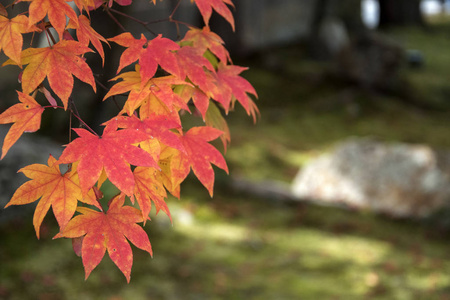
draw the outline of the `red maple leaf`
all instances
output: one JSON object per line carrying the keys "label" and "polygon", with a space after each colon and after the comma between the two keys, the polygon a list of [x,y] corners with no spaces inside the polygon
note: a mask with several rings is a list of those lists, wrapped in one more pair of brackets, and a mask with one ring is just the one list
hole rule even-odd
{"label": "red maple leaf", "polygon": [[179,45],[171,40],[158,35],[158,36],[148,42],[146,48],[142,52],[139,61],[141,68],[140,73],[142,78],[142,82],[145,83],[149,79],[154,76],[158,65],[166,71],[172,74],[176,74],[179,73],[179,67],[173,51],[180,49]]}
{"label": "red maple leaf", "polygon": [[230,109],[233,103],[233,99],[237,99],[248,113],[254,116],[259,112],[248,94],[249,93],[257,97],[257,93],[251,84],[245,79],[238,75],[248,68],[232,65],[226,65],[220,61],[216,74],[211,73],[212,76],[215,76],[217,89],[213,89],[213,98],[217,101],[222,104],[226,112]]}
{"label": "red maple leaf", "polygon": [[87,208],[81,207],[76,210],[82,214],[73,218],[67,225],[55,238],[65,237],[68,238],[78,238],[84,236],[81,248],[81,253],[86,279],[103,258],[106,250],[112,260],[125,276],[128,283],[130,280],[130,276],[133,260],[133,253],[128,241],[132,243],[137,247],[152,254],[152,248],[148,237],[144,230],[137,223],[143,222],[142,214],[138,209],[128,206],[124,206],[125,194],[121,194],[112,199],[107,213],[100,212]]}
{"label": "red maple leaf", "polygon": [[203,52],[201,52],[196,48],[189,46],[185,46],[175,53],[180,67],[180,72],[176,74],[179,78],[183,80],[187,77],[191,80],[191,82],[198,86],[204,93],[208,95],[210,91],[214,89],[214,85],[212,81],[211,77],[206,75],[205,70],[213,73],[215,72],[214,68],[208,60],[203,56]]}
{"label": "red maple leaf", "polygon": [[160,142],[166,145],[184,152],[184,148],[178,136],[173,132],[169,129],[181,128],[180,124],[163,116],[152,115],[142,120],[141,120],[135,116],[127,117],[129,116],[118,116],[113,120],[116,125],[120,128],[127,129],[131,129],[138,130],[147,134],[149,139],[156,139]]}
{"label": "red maple leaf", "polygon": [[159,166],[147,152],[134,145],[148,138],[146,134],[137,130],[130,129],[116,130],[117,126],[112,123],[105,127],[102,137],[95,135],[84,129],[74,129],[79,136],[69,144],[63,152],[58,162],[66,164],[80,161],[78,168],[81,188],[84,194],[95,184],[104,169],[109,180],[123,192],[130,197],[133,194],[135,182],[129,164],[138,166],[157,167]]}
{"label": "red maple leaf", "polygon": [[155,75],[158,65],[168,72],[174,74],[179,73],[179,67],[173,51],[177,50],[180,48],[178,44],[160,35],[151,40],[147,40],[143,34],[140,39],[135,39],[130,33],[126,32],[112,38],[107,39],[127,48],[121,56],[119,66],[117,72],[118,73],[126,66],[138,60],[139,60],[141,80],[141,84],[145,85],[147,81]]}
{"label": "red maple leaf", "polygon": [[195,2],[203,18],[206,25],[209,26],[209,20],[211,16],[213,9],[228,21],[232,27],[234,32],[235,28],[234,19],[232,14],[226,4],[230,5],[234,7],[234,6],[231,0],[191,0],[191,2]]}
{"label": "red maple leaf", "polygon": [[25,132],[35,132],[40,128],[41,120],[41,116],[44,110],[44,108],[36,102],[34,98],[24,93],[18,92],[19,100],[21,102],[9,108],[0,115],[0,124],[14,123],[9,130],[4,140],[2,148],[2,155],[0,159],[4,157],[10,148],[20,137]]}
{"label": "red maple leaf", "polygon": [[181,153],[184,159],[188,161],[194,173],[200,181],[207,189],[212,197],[213,193],[214,177],[214,171],[211,165],[211,163],[224,170],[228,173],[228,169],[225,160],[220,152],[210,144],[207,142],[213,140],[221,136],[223,132],[217,129],[210,127],[204,126],[202,127],[194,127],[180,137],[186,150],[186,154]]}

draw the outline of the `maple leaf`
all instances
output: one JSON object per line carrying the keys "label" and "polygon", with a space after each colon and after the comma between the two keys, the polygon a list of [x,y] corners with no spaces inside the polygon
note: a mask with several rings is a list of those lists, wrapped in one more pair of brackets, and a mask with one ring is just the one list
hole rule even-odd
{"label": "maple leaf", "polygon": [[222,104],[227,113],[232,103],[233,97],[239,101],[249,115],[253,115],[258,112],[256,107],[253,102],[249,97],[247,93],[254,94],[257,98],[257,93],[251,84],[245,79],[238,75],[243,71],[248,69],[248,68],[232,65],[225,65],[224,63],[220,62],[216,73],[211,76],[215,76],[217,89],[213,89],[213,98],[217,101]]}
{"label": "maple leaf", "polygon": [[117,72],[118,73],[125,67],[138,60],[141,54],[143,47],[148,41],[142,33],[140,39],[135,39],[131,33],[126,32],[107,40],[117,43],[121,46],[128,48],[122,53],[119,62],[119,66]]}
{"label": "maple leaf", "polygon": [[210,90],[214,90],[214,85],[210,77],[205,74],[205,69],[213,73],[215,72],[214,68],[208,60],[204,57],[202,53],[195,48],[190,46],[185,46],[175,53],[180,67],[180,72],[176,74],[179,78],[184,80],[186,76],[196,85],[201,89],[208,95]]}
{"label": "maple leaf", "polygon": [[39,238],[39,232],[40,226],[51,205],[55,216],[61,229],[65,227],[74,214],[77,207],[77,201],[79,200],[85,203],[96,206],[101,209],[93,193],[89,193],[86,197],[83,197],[79,185],[78,176],[74,167],[71,171],[61,174],[60,170],[55,158],[50,155],[48,161],[48,165],[36,164],[30,165],[19,170],[32,180],[25,183],[18,188],[5,208],[11,205],[22,205],[31,203],[41,198],[35,210],[33,222],[37,237]]}
{"label": "maple leaf", "polygon": [[180,197],[180,185],[183,181],[188,175],[190,171],[190,166],[189,161],[182,156],[182,152],[176,149],[167,146],[163,146],[161,149],[159,162],[158,163],[160,167],[161,171],[158,175],[159,181],[163,183],[163,184],[170,193],[179,199]]}
{"label": "maple leaf", "polygon": [[0,3],[0,15],[7,17],[8,15],[8,14],[5,7],[4,8],[3,4]]}
{"label": "maple leaf", "polygon": [[75,216],[67,225],[55,238],[65,237],[68,238],[76,238],[84,236],[81,248],[81,253],[86,279],[103,258],[106,251],[107,250],[110,257],[129,282],[133,259],[133,253],[128,241],[132,243],[137,247],[147,252],[152,256],[152,248],[148,237],[145,231],[137,224],[143,221],[142,214],[138,209],[128,206],[124,206],[125,194],[121,194],[112,199],[107,213],[100,212],[87,208],[81,207],[76,210],[82,214]]}
{"label": "maple leaf", "polygon": [[136,66],[136,71],[128,72],[119,75],[112,79],[113,80],[123,79],[121,81],[115,84],[105,96],[104,100],[112,96],[125,93],[131,91],[127,99],[124,110],[128,115],[132,115],[135,110],[142,104],[144,100],[152,95],[158,98],[167,106],[169,110],[173,110],[175,106],[187,110],[189,109],[185,102],[181,99],[179,95],[174,93],[172,89],[173,86],[179,84],[184,84],[187,83],[173,76],[166,76],[149,79],[143,87],[141,84],[141,76],[139,72],[139,65]]}
{"label": "maple leaf", "polygon": [[95,183],[104,169],[109,180],[123,192],[130,197],[133,193],[135,184],[133,174],[128,163],[136,166],[159,167],[150,154],[134,145],[147,139],[147,135],[137,130],[130,129],[116,130],[117,126],[112,123],[105,127],[102,137],[97,136],[84,129],[74,129],[79,137],[68,144],[59,159],[59,163],[65,164],[80,161],[78,168],[77,167],[80,180],[80,184],[83,194],[87,192]]}
{"label": "maple leaf", "polygon": [[140,56],[139,63],[141,67],[140,72],[142,78],[142,82],[145,83],[149,79],[154,76],[158,65],[166,71],[172,74],[176,74],[179,73],[179,67],[175,55],[173,51],[180,49],[179,45],[171,40],[158,35],[158,36],[148,42],[146,48],[142,52]]}
{"label": "maple leaf", "polygon": [[[177,123],[181,125],[180,114],[178,113],[178,109],[170,109],[157,97],[153,94],[150,94],[142,103],[139,109],[139,114],[141,119],[144,119],[152,115],[164,116],[164,117]],[[124,106],[124,111],[128,111],[127,105]]]}
{"label": "maple leaf", "polygon": [[95,8],[97,8],[105,3],[108,3],[108,7],[112,7],[113,3],[114,2],[115,2],[122,6],[126,6],[131,4],[132,2],[132,0],[94,0],[95,4]]}
{"label": "maple leaf", "polygon": [[177,86],[174,91],[187,103],[190,99],[192,99],[194,104],[202,116],[204,121],[205,119],[206,114],[209,105],[210,99],[202,90],[197,87],[195,87],[188,85],[180,85],[182,86]]}
{"label": "maple leaf", "polygon": [[161,210],[165,212],[169,217],[172,222],[171,214],[164,199],[168,196],[164,188],[163,183],[159,179],[158,175],[159,171],[154,168],[136,167],[133,173],[134,173],[136,185],[135,186],[134,197],[138,203],[143,216],[144,220],[148,217],[152,207],[150,202],[153,201],[155,205],[157,214]]}
{"label": "maple leaf", "polygon": [[[78,56],[88,52],[92,52],[91,49],[76,41],[62,40],[51,47],[39,48],[29,48],[22,51],[21,59],[23,64],[28,65],[24,70],[22,76],[22,88],[24,93],[29,94],[35,90],[47,76],[51,88],[62,101],[66,109],[67,107],[69,98],[71,94],[74,82],[72,74],[86,83],[91,85],[95,93],[96,90],[95,80],[92,71],[83,58]],[[10,60],[3,65],[12,63]]]}
{"label": "maple leaf", "polygon": [[121,56],[117,73],[118,73],[126,66],[138,60],[139,60],[141,80],[141,84],[145,85],[147,81],[155,75],[158,65],[168,72],[174,74],[179,73],[179,69],[175,55],[172,51],[180,49],[179,45],[170,39],[164,38],[160,35],[151,40],[147,40],[143,34],[142,34],[140,39],[136,39],[128,32],[119,35],[108,40],[127,48]]}
{"label": "maple leaf", "polygon": [[234,19],[232,14],[226,4],[234,7],[234,6],[231,0],[191,0],[191,2],[195,2],[203,18],[204,22],[208,27],[209,23],[209,20],[211,16],[213,9],[228,21],[232,27],[233,31],[235,30]]}
{"label": "maple leaf", "polygon": [[180,136],[187,154],[181,154],[189,163],[194,173],[200,181],[207,189],[212,197],[213,193],[214,175],[214,171],[211,165],[211,163],[222,169],[228,173],[228,168],[222,154],[208,142],[213,140],[221,136],[223,132],[217,129],[206,126],[201,127],[193,127],[181,137]]}
{"label": "maple leaf", "polygon": [[227,61],[231,61],[230,55],[223,45],[224,43],[220,36],[211,31],[209,27],[206,26],[201,29],[190,27],[182,41],[192,42],[193,46],[203,53],[208,49],[222,61],[226,63]]}
{"label": "maple leaf", "polygon": [[5,17],[0,15],[0,48],[5,54],[7,56],[20,66],[21,64],[21,55],[23,43],[23,38],[21,34],[40,30],[35,26],[28,27],[28,19],[25,15],[20,15],[12,19]]}
{"label": "maple leaf", "polygon": [[[139,130],[140,132],[144,132],[151,139],[156,139],[162,143],[166,145],[184,152],[184,148],[178,136],[174,133],[170,131],[170,129],[181,128],[180,124],[172,120],[166,118],[165,116],[152,115],[142,120],[141,120],[135,116],[127,117],[129,116],[120,116],[116,117],[113,121],[118,128]],[[104,124],[108,124],[110,121]]]}
{"label": "maple leaf", "polygon": [[18,95],[20,103],[16,104],[9,108],[0,115],[0,124],[14,123],[9,130],[4,140],[2,148],[2,155],[0,159],[4,157],[13,144],[17,141],[24,132],[35,132],[40,128],[41,120],[41,116],[44,110],[44,108],[37,103],[33,97],[18,91]]}
{"label": "maple leaf", "polygon": [[80,12],[82,12],[84,9],[88,14],[91,9],[95,9],[96,8],[95,1],[93,0],[74,0],[75,5],[76,5]]}
{"label": "maple leaf", "polygon": [[103,36],[99,34],[90,26],[90,22],[88,18],[81,14],[78,18],[78,25],[71,20],[70,20],[67,28],[76,29],[76,32],[78,40],[82,45],[87,46],[91,42],[95,48],[102,59],[103,65],[105,60],[103,48],[101,42],[102,41],[108,44],[107,40]]}
{"label": "maple leaf", "polygon": [[65,2],[70,2],[73,0],[21,0],[24,1],[31,2],[29,9],[29,26],[35,24],[41,20],[47,15],[50,22],[55,29],[61,40],[66,26],[66,16],[76,23],[78,23],[78,19],[75,11]]}

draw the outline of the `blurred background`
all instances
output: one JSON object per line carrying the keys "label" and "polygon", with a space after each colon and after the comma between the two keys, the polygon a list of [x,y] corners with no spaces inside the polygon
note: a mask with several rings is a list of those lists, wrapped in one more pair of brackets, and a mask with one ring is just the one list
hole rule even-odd
{"label": "blurred background", "polygon": [[[214,199],[193,176],[183,182],[181,200],[169,199],[168,204],[173,216],[173,225],[164,214],[154,215],[146,226],[154,252],[154,258],[133,246],[134,261],[130,285],[107,256],[85,282],[81,259],[74,254],[69,240],[52,238],[58,231],[53,215],[48,214],[42,227],[41,239],[37,241],[32,224],[33,205],[0,210],[0,299],[450,299],[450,54],[450,2],[426,0],[235,0],[236,33],[217,14],[213,14],[212,29],[223,37],[235,64],[250,67],[242,75],[253,84],[259,95],[257,104],[262,114],[256,125],[240,106],[227,117],[233,139],[226,155],[230,170],[229,176],[217,169]],[[16,171],[29,163],[46,162],[49,153],[58,156],[67,140],[68,120],[58,112],[45,111],[43,127],[37,134],[25,134],[0,163],[0,203],[3,208],[17,187],[27,179]],[[106,92],[100,89],[97,99],[83,83],[76,82],[80,114],[96,127],[118,111],[112,102],[101,100]],[[144,20],[155,20],[167,17],[178,2],[166,0],[150,6],[138,1],[134,9],[114,7]],[[0,69],[0,112],[16,101],[18,67],[7,66]],[[109,38],[120,33],[120,28],[104,14],[93,12],[94,28]],[[188,0],[182,2],[174,18],[201,26],[201,17]],[[158,22],[148,27],[174,39],[186,29],[167,22]],[[118,65],[106,62],[104,75],[98,72],[97,79],[108,87]],[[123,49],[112,44],[106,59],[117,59]],[[137,36],[142,26],[117,16]],[[9,126],[1,125],[0,136],[2,140]],[[92,64],[101,68],[101,61],[92,55]],[[115,192],[111,187],[106,194]]]}

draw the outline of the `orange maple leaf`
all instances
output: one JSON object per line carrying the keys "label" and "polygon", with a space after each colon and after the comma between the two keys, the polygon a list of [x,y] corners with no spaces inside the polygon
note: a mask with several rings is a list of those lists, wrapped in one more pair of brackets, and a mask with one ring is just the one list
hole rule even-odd
{"label": "orange maple leaf", "polygon": [[40,21],[47,15],[50,22],[55,29],[61,40],[66,26],[66,16],[72,20],[76,23],[78,23],[78,19],[75,11],[65,2],[70,2],[74,0],[21,0],[24,1],[31,2],[29,9],[29,26],[33,25]]}
{"label": "orange maple leaf", "polygon": [[0,124],[14,123],[9,130],[4,140],[2,148],[2,155],[0,159],[4,157],[13,144],[17,141],[24,132],[35,132],[40,128],[41,120],[41,116],[44,110],[44,108],[35,101],[35,99],[28,95],[18,91],[19,101],[21,102],[9,108],[0,115]]}
{"label": "orange maple leaf", "polygon": [[209,20],[211,16],[213,9],[228,21],[232,27],[233,31],[235,30],[234,18],[231,12],[226,4],[234,7],[234,6],[231,0],[191,0],[191,2],[195,2],[203,18],[206,25],[209,26]]}
{"label": "orange maple leaf", "polygon": [[204,126],[202,127],[194,127],[180,137],[186,150],[186,154],[181,153],[184,159],[188,161],[194,173],[200,181],[207,189],[212,197],[213,193],[214,177],[214,171],[211,165],[211,163],[222,169],[228,173],[228,168],[225,160],[220,152],[207,141],[211,141],[221,136],[223,132],[217,129],[210,127]]}
{"label": "orange maple leaf", "polygon": [[5,54],[7,56],[20,66],[21,64],[21,55],[23,43],[23,38],[21,34],[40,30],[35,26],[29,27],[29,22],[27,17],[23,15],[20,15],[12,19],[5,17],[0,15],[0,48]]}
{"label": "orange maple leaf", "polygon": [[126,32],[107,40],[117,43],[121,46],[128,48],[122,53],[119,62],[119,66],[116,73],[118,73],[125,67],[138,60],[140,56],[144,46],[148,41],[142,33],[140,39],[135,39],[131,33]]}
{"label": "orange maple leaf", "polygon": [[124,109],[128,115],[132,115],[135,110],[145,101],[145,99],[153,95],[162,101],[166,105],[169,110],[174,110],[174,108],[189,110],[187,104],[181,99],[179,95],[173,92],[172,87],[175,85],[188,84],[174,76],[166,76],[154,78],[147,80],[146,84],[142,86],[141,76],[139,72],[139,66],[136,66],[136,71],[126,72],[117,76],[111,80],[123,79],[114,85],[105,96],[104,100],[112,96],[125,93],[130,91]]}
{"label": "orange maple leaf", "polygon": [[[174,108],[169,109],[160,99],[153,94],[150,94],[142,103],[139,109],[139,115],[142,120],[150,116],[154,115],[163,116],[169,120],[175,121],[179,124],[181,124],[180,114],[178,109],[172,109]],[[123,113],[129,110],[125,104]]]}
{"label": "orange maple leaf", "polygon": [[0,15],[7,17],[8,15],[8,14],[5,7],[4,8],[3,4],[0,3]]}
{"label": "orange maple leaf", "polygon": [[80,12],[82,12],[84,9],[89,15],[89,11],[96,8],[95,1],[93,0],[74,0],[75,5],[76,5]]}
{"label": "orange maple leaf", "polygon": [[163,146],[161,149],[159,162],[158,163],[160,167],[161,171],[158,175],[159,180],[163,183],[167,190],[173,195],[179,199],[180,197],[180,185],[183,181],[188,175],[190,171],[190,166],[189,161],[182,156],[182,152],[176,149],[167,146]]}
{"label": "orange maple leaf", "polygon": [[133,194],[135,184],[133,174],[128,163],[138,166],[155,167],[159,167],[150,154],[134,145],[149,138],[146,134],[137,130],[130,129],[116,130],[117,126],[111,123],[105,127],[102,137],[95,135],[84,129],[74,129],[79,137],[68,144],[59,159],[59,163],[65,164],[80,161],[78,168],[77,167],[80,180],[80,184],[83,194],[92,188],[104,169],[109,180],[128,196]]}
{"label": "orange maple leaf", "polygon": [[136,246],[152,255],[152,248],[148,237],[146,233],[137,223],[143,222],[143,218],[141,213],[138,209],[128,206],[124,206],[125,195],[121,194],[112,199],[107,213],[100,212],[87,208],[81,207],[76,210],[82,214],[73,218],[67,225],[55,238],[65,237],[68,238],[76,238],[84,236],[81,248],[81,254],[85,272],[86,280],[94,268],[99,264],[107,250],[110,257],[125,276],[128,283],[130,280],[130,276],[133,260],[133,253],[127,239]]}
{"label": "orange maple leaf", "polygon": [[78,176],[74,168],[62,175],[55,158],[50,155],[48,161],[48,165],[36,164],[30,165],[19,170],[32,180],[25,183],[18,188],[5,208],[11,205],[22,205],[31,203],[41,198],[35,210],[33,222],[37,237],[39,238],[39,232],[40,226],[51,205],[54,214],[62,231],[74,214],[77,207],[77,201],[79,200],[85,203],[96,206],[101,209],[93,193],[89,193],[86,197],[83,197],[79,185]]}
{"label": "orange maple leaf", "polygon": [[170,220],[172,220],[170,212],[165,201],[164,200],[167,196],[166,190],[164,188],[163,183],[159,179],[158,172],[155,168],[137,167],[136,168],[133,173],[134,173],[136,185],[135,186],[134,197],[132,200],[136,199],[138,203],[144,219],[144,223],[145,225],[145,220],[148,216],[152,208],[151,201],[155,203],[156,213],[157,213],[161,210],[165,212],[169,216]]}
{"label": "orange maple leaf", "polygon": [[[95,81],[92,71],[84,59],[79,56],[87,52],[92,52],[91,49],[76,41],[62,40],[51,47],[39,48],[29,48],[22,51],[22,63],[28,66],[24,69],[22,77],[22,88],[24,93],[29,94],[35,90],[47,76],[51,88],[62,101],[66,109],[67,107],[69,98],[71,94],[74,82],[72,74],[82,81],[91,85],[95,93],[96,89]],[[11,64],[11,60],[4,63]]]}
{"label": "orange maple leaf", "polygon": [[180,95],[181,98],[187,103],[191,99],[192,99],[195,106],[202,116],[204,121],[205,120],[206,112],[207,112],[210,101],[210,99],[200,88],[188,85],[184,84],[186,85],[178,86],[175,90],[175,92]]}
{"label": "orange maple leaf", "polygon": [[67,28],[76,29],[76,32],[78,40],[82,45],[87,46],[91,43],[95,48],[102,59],[103,65],[105,60],[103,48],[101,41],[105,42],[109,45],[106,39],[101,35],[94,30],[90,25],[90,21],[85,15],[80,15],[78,18],[78,25],[71,20],[70,20]]}

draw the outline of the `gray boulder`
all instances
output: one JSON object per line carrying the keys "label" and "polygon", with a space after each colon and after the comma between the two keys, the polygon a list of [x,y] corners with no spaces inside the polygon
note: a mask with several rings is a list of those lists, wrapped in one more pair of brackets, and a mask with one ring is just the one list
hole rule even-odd
{"label": "gray boulder", "polygon": [[436,151],[425,145],[412,145],[397,143],[389,144],[371,139],[350,139],[337,146],[335,150],[312,161],[298,173],[292,185],[292,192],[295,197],[303,199],[311,199],[332,204],[340,204],[359,209],[368,209],[397,217],[424,217],[441,208],[448,207],[450,199],[450,153],[443,153]]}

